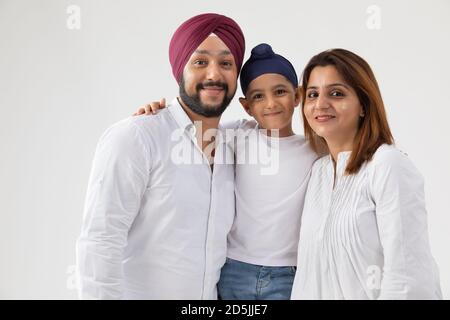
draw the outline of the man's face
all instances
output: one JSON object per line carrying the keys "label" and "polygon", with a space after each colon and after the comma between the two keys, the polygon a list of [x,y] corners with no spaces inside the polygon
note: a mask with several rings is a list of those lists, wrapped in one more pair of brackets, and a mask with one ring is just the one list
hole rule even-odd
{"label": "man's face", "polygon": [[183,102],[193,111],[198,114],[208,117],[219,117],[230,103],[236,91],[237,85],[237,67],[233,56],[228,48],[220,38],[214,35],[211,35],[203,41],[191,56],[184,69],[182,78],[180,82],[180,96]]}

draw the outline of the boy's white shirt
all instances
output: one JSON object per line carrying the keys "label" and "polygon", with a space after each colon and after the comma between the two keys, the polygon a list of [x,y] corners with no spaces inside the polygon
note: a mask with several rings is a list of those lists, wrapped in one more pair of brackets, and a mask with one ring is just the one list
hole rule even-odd
{"label": "boy's white shirt", "polygon": [[236,129],[236,173],[235,180],[236,214],[232,228],[228,236],[228,249],[227,254],[229,258],[252,264],[268,266],[297,266],[297,250],[301,217],[306,190],[310,175],[311,168],[317,156],[303,136],[297,135],[281,138],[271,138],[262,133],[256,121],[248,120],[242,120],[231,124],[226,124],[221,127]]}

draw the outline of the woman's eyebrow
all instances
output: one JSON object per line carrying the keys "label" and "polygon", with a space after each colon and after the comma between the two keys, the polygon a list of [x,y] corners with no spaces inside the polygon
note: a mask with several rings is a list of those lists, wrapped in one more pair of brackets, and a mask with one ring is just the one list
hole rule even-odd
{"label": "woman's eyebrow", "polygon": [[[331,83],[333,84],[329,84],[325,86],[326,88],[338,86],[341,86],[347,89],[349,89],[349,86],[345,84],[341,83]],[[308,85],[307,90],[310,89],[316,89],[319,87],[315,86],[309,86]]]}
{"label": "woman's eyebrow", "polygon": [[330,87],[338,86],[341,86],[345,88],[349,89],[349,86],[345,84],[341,83],[335,83],[327,85],[328,89]]}

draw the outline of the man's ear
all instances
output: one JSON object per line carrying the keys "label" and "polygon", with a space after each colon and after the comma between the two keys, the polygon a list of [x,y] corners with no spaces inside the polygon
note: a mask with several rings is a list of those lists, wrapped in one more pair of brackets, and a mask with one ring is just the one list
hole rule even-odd
{"label": "man's ear", "polygon": [[302,99],[303,92],[302,89],[303,89],[301,85],[296,88],[295,87],[295,91],[294,106],[296,107],[298,106]]}
{"label": "man's ear", "polygon": [[251,116],[253,116],[251,111],[250,108],[249,102],[246,98],[242,97],[238,99],[240,100],[239,101],[247,113]]}

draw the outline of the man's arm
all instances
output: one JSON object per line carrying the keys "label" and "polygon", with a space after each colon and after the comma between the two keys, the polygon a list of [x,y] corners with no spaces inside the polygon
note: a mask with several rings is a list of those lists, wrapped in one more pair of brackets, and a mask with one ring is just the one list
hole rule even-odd
{"label": "man's arm", "polygon": [[146,189],[150,168],[150,156],[148,148],[137,126],[128,120],[124,120],[108,129],[101,138],[96,151],[88,187],[81,234],[77,242],[77,270],[79,282],[79,296],[83,299],[123,299],[123,273],[122,266],[124,249],[127,244],[128,233],[136,215],[139,211],[142,197]]}

